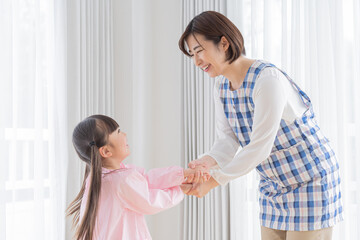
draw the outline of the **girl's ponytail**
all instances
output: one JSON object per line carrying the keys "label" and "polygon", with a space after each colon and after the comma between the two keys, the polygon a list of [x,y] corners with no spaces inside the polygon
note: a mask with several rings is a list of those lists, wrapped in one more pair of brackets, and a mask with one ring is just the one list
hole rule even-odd
{"label": "girl's ponytail", "polygon": [[73,227],[78,225],[79,224],[80,210],[81,203],[83,195],[85,191],[86,184],[86,180],[88,176],[90,171],[89,166],[86,166],[83,182],[82,186],[80,191],[74,200],[72,201],[67,209],[67,216],[74,215],[73,218]]}
{"label": "girl's ponytail", "polygon": [[[102,160],[99,149],[107,144],[109,135],[119,128],[118,124],[112,118],[102,115],[93,115],[80,122],[75,128],[73,134],[73,145],[80,159],[86,163],[85,173],[83,183],[80,192],[69,206],[67,210],[67,216],[73,215],[73,225],[76,229],[75,239],[80,240],[92,240],[94,236],[98,206],[101,188],[102,170]],[[88,189],[87,201],[83,216],[81,216],[81,222],[80,219],[80,209],[85,189]]]}
{"label": "girl's ponytail", "polygon": [[90,169],[89,188],[87,201],[85,210],[84,215],[81,221],[76,233],[75,238],[79,240],[81,239],[92,240],[94,233],[94,228],[96,225],[96,218],[101,187],[102,167],[101,162],[101,158],[98,147],[94,144],[91,148],[91,158]]}

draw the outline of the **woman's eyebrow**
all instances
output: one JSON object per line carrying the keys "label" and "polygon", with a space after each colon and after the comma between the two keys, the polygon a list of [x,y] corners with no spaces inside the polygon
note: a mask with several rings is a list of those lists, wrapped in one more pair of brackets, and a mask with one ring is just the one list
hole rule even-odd
{"label": "woman's eyebrow", "polygon": [[[192,51],[194,51],[198,48],[202,46],[198,45],[192,49],[194,50]],[[190,50],[189,49],[189,53],[193,52]]]}

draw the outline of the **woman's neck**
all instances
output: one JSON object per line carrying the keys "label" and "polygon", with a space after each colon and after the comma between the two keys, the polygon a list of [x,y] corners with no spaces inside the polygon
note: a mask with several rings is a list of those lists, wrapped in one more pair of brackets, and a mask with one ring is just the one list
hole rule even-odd
{"label": "woman's neck", "polygon": [[222,75],[227,78],[230,82],[231,86],[231,90],[235,90],[241,87],[242,84],[246,76],[248,70],[253,63],[254,61],[253,59],[249,59],[241,56],[232,63],[228,65],[225,69],[223,74]]}

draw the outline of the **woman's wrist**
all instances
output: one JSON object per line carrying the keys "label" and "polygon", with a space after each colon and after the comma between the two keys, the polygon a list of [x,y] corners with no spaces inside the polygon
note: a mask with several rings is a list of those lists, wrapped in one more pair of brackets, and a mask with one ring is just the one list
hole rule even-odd
{"label": "woman's wrist", "polygon": [[209,168],[211,168],[217,165],[218,165],[215,159],[212,157],[208,155],[206,155],[201,158],[201,159],[206,161],[208,169]]}
{"label": "woman's wrist", "polygon": [[212,189],[220,185],[213,177],[211,177],[208,182],[205,183],[209,184],[210,189]]}
{"label": "woman's wrist", "polygon": [[196,159],[192,161],[188,164],[188,167],[193,169],[197,166],[201,166],[208,170],[209,170],[214,167],[218,165],[215,159],[212,157],[208,155],[205,155],[198,159]]}

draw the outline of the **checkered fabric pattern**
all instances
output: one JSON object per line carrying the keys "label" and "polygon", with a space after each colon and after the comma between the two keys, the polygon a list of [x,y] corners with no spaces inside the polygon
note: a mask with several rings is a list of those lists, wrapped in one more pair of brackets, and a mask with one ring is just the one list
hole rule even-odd
{"label": "checkered fabric pattern", "polygon": [[[341,200],[339,166],[334,153],[329,144],[329,140],[323,135],[316,121],[311,102],[309,98],[292,80],[288,75],[279,69],[287,78],[299,94],[307,109],[303,116],[292,122],[281,121],[270,156],[256,167],[260,177],[259,187],[260,219],[262,226],[274,229],[296,231],[310,231],[330,227],[343,219],[343,211]],[[225,114],[232,129],[238,139],[241,146],[246,146],[250,141],[255,106],[252,98],[254,86],[257,78],[263,69],[270,67],[276,68],[275,66],[264,61],[257,60],[250,68],[240,89],[231,92],[229,81],[225,78],[221,79],[219,91]]]}

